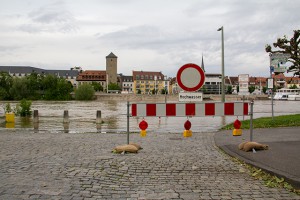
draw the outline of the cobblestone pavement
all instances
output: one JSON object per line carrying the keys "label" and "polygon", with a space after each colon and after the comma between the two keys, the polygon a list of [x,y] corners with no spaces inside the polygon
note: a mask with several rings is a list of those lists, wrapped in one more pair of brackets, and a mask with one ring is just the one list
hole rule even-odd
{"label": "cobblestone pavement", "polygon": [[214,143],[213,133],[194,133],[192,138],[182,138],[180,134],[164,134],[148,133],[146,138],[142,138],[137,134],[129,136],[131,141],[142,145],[143,149],[137,154],[112,154],[111,150],[117,145],[126,143],[126,134],[71,134],[29,133],[17,131],[0,133],[0,200],[27,199],[70,199],[74,200],[117,199],[139,200],[160,199],[254,199],[260,200],[287,199],[300,199],[300,197],[283,189],[265,187],[261,181],[255,180],[228,156],[220,152]]}

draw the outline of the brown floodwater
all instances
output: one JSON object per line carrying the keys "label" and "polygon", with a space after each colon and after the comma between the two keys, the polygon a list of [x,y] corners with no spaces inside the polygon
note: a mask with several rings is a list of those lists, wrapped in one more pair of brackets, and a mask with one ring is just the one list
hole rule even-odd
{"label": "brown floodwater", "polygon": [[[23,130],[24,132],[31,131],[58,133],[68,132],[69,133],[121,133],[127,131],[127,102],[113,101],[32,101],[32,110],[38,110],[39,116],[39,123],[34,123],[32,117],[26,118],[16,117],[14,125],[5,123],[3,107],[7,102],[0,101],[0,132],[5,131],[10,131]],[[184,122],[188,119],[185,117],[145,117],[145,119],[148,123],[148,132],[173,133],[179,133],[181,134],[184,129]],[[216,131],[221,127],[226,124],[234,121],[237,117],[233,116],[225,117],[195,117],[189,118],[192,124],[191,130],[195,133],[198,132],[212,132]],[[274,101],[274,116],[300,113],[300,101]],[[271,116],[271,101],[254,101],[254,118],[265,116]],[[130,132],[139,132],[139,128],[138,125],[142,118],[130,117],[129,124],[129,128]],[[96,115],[97,111],[101,111],[103,123],[101,124],[96,124]],[[68,110],[69,116],[69,123],[63,123],[63,118],[64,110]],[[11,104],[14,108],[17,102],[11,102]],[[249,119],[249,116],[245,116],[244,119]],[[244,117],[238,117],[241,121]]]}

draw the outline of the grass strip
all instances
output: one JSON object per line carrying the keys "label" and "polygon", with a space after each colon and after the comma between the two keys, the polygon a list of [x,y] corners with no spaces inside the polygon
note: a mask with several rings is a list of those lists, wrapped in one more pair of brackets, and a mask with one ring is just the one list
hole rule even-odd
{"label": "grass strip", "polygon": [[[283,127],[287,127],[300,126],[300,114],[296,114],[292,115],[288,115],[278,116],[274,116],[274,119],[271,118],[273,117],[265,117],[254,119],[253,120],[253,128],[268,128]],[[250,127],[250,120],[243,120],[245,121],[240,121],[242,122],[242,126],[241,129],[249,129]],[[221,128],[221,130],[232,130],[234,129],[233,124],[234,123],[230,123]]]}

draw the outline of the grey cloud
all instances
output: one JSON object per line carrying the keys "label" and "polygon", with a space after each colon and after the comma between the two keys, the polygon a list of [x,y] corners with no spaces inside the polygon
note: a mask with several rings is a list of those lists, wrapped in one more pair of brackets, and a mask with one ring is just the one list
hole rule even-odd
{"label": "grey cloud", "polygon": [[197,41],[197,43],[200,43],[201,35],[204,35],[197,31],[189,31],[185,34],[175,33],[180,31],[180,29],[172,31],[170,31],[153,26],[148,26],[144,25],[140,26],[132,27],[122,30],[115,32],[109,33],[97,38],[104,43],[109,44],[120,47],[127,48],[132,48],[155,49],[169,49],[175,46],[179,46],[192,45]]}
{"label": "grey cloud", "polygon": [[76,32],[78,29],[77,22],[76,20],[71,13],[67,10],[62,2],[58,1],[51,4],[45,5],[44,6],[34,10],[29,13],[27,17],[32,22],[30,23],[24,24],[20,26],[19,25],[19,30],[21,30],[29,33],[52,32],[63,32],[61,33]]}
{"label": "grey cloud", "polygon": [[11,46],[13,45],[9,46],[6,46],[0,45],[0,53],[3,52],[9,52],[22,48],[19,46]]}

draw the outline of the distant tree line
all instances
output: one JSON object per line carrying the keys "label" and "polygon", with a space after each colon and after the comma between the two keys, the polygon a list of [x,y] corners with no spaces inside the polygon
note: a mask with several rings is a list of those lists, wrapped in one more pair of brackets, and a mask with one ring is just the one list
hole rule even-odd
{"label": "distant tree line", "polygon": [[73,92],[73,88],[72,84],[65,79],[52,75],[38,75],[37,73],[33,73],[29,75],[22,77],[13,77],[6,72],[0,72],[0,100],[20,100],[24,99],[37,100],[68,100],[72,99],[70,92]]}
{"label": "distant tree line", "polygon": [[[94,99],[95,91],[103,91],[103,88],[100,83],[94,82],[90,84],[83,84],[78,86],[78,88],[74,88],[70,82],[63,78],[48,74],[47,75],[34,73],[23,77],[12,77],[9,73],[5,72],[0,72],[0,100],[20,100],[24,99],[33,100],[71,100],[74,98],[77,100],[90,100]],[[120,88],[117,84],[111,83],[107,86],[109,90],[120,90]],[[70,95],[73,91],[75,96]]]}

